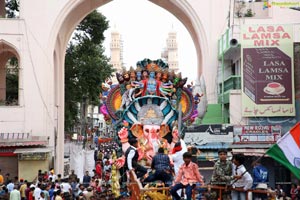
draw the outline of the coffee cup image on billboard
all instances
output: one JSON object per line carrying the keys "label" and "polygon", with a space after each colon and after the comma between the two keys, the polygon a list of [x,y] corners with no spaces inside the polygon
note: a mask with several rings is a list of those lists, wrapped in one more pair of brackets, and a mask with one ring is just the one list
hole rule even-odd
{"label": "coffee cup image on billboard", "polygon": [[277,82],[270,82],[272,83],[268,83],[266,87],[265,86],[264,91],[266,94],[273,95],[278,95],[282,94],[285,90],[284,86],[281,84]]}

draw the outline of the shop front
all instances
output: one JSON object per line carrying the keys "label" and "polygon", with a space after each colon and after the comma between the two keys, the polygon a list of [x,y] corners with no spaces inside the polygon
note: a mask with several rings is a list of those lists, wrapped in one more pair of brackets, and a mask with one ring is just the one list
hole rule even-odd
{"label": "shop front", "polygon": [[[44,166],[46,166],[46,164],[41,165],[40,162],[44,162],[45,160],[50,159],[49,152],[52,151],[46,148],[48,145],[48,138],[41,136],[33,136],[29,133],[0,133],[0,158],[1,170],[4,175],[9,173],[11,179],[17,176],[25,180],[32,181],[32,177],[37,175],[37,168]],[[47,167],[43,167],[42,169],[48,170],[49,161]],[[38,161],[36,162],[30,162],[32,161]]]}
{"label": "shop front", "polygon": [[51,149],[45,148],[23,148],[21,149],[17,149],[13,152],[19,156],[17,156],[18,160],[18,171],[19,177],[29,181],[30,182],[36,179],[36,178],[38,174],[38,170],[42,170],[42,172],[47,171],[49,171],[51,160]]}

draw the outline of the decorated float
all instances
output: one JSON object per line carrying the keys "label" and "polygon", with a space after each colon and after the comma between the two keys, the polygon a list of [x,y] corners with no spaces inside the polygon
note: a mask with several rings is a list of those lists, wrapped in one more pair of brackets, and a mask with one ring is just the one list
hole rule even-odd
{"label": "decorated float", "polygon": [[[139,161],[146,165],[150,165],[153,157],[160,146],[163,146],[167,152],[171,152],[174,145],[184,137],[184,125],[193,123],[199,114],[199,108],[200,98],[204,95],[199,84],[198,90],[192,83],[187,85],[187,78],[183,78],[180,72],[175,72],[169,69],[168,65],[160,59],[156,60],[145,59],[138,62],[135,68],[131,67],[129,70],[125,70],[115,73],[119,84],[108,84],[106,83],[102,86],[107,88],[104,103],[100,109],[108,123],[112,123],[118,134],[118,140],[122,146],[123,154],[129,146],[128,140],[135,137],[139,143]],[[121,167],[124,162],[124,157],[115,159],[116,170]],[[118,183],[114,183],[116,188]]]}

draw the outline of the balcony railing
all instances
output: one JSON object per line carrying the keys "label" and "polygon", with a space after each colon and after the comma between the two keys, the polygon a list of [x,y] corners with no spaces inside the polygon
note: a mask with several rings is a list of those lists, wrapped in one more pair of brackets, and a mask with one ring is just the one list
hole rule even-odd
{"label": "balcony railing", "polygon": [[[224,93],[231,90],[236,89],[241,89],[241,76],[237,75],[233,75],[231,76],[224,81]],[[220,92],[219,91],[220,95],[222,93],[221,89],[222,87],[222,83],[219,84]]]}
{"label": "balcony railing", "polygon": [[[224,94],[223,95],[222,93],[222,83],[219,84],[219,93],[218,102],[222,103],[223,102],[224,104],[229,103],[229,100],[230,90],[239,89],[241,89],[241,77],[236,75],[232,75],[224,81]],[[223,99],[222,97],[224,95]]]}
{"label": "balcony railing", "polygon": [[224,81],[224,92],[229,91],[227,90],[237,89],[241,89],[241,77],[236,75],[232,75],[234,76],[231,76],[227,79]]}

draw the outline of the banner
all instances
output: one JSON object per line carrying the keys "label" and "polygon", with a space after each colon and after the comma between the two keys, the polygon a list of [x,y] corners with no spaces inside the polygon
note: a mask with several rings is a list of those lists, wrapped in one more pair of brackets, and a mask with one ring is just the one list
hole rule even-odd
{"label": "banner", "polygon": [[244,25],[241,32],[242,66],[242,116],[246,117],[267,116],[295,116],[295,110],[294,83],[293,79],[294,75],[293,60],[293,27],[286,25]]}
{"label": "banner", "polygon": [[300,134],[300,123],[298,122],[293,128],[280,139],[278,140],[276,144],[271,147],[266,153],[268,155],[286,167],[299,179],[300,179],[300,140],[299,142]]}

